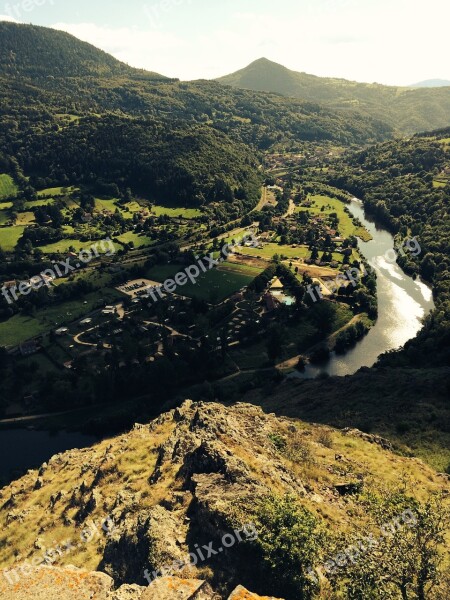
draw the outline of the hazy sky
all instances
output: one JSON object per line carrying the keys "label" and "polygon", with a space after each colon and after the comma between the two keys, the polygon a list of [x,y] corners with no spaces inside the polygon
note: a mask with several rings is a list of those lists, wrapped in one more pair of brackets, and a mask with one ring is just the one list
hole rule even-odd
{"label": "hazy sky", "polygon": [[448,26],[450,14],[450,3],[446,0],[137,0],[12,0],[8,2],[0,1],[0,18],[9,15],[19,21],[63,29],[101,48],[133,66],[140,67],[183,79],[211,78],[232,72],[263,56],[297,70],[324,76],[333,76],[362,81],[407,85],[424,79],[437,78],[450,79],[449,42]]}

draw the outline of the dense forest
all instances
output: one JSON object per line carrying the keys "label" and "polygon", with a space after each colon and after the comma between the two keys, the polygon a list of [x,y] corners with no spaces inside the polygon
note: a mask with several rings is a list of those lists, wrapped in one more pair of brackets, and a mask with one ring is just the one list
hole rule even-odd
{"label": "dense forest", "polygon": [[40,133],[30,130],[18,139],[9,135],[9,143],[4,146],[7,154],[15,158],[23,171],[32,176],[29,183],[37,187],[68,184],[75,181],[82,184],[115,184],[123,190],[128,188],[147,197],[189,205],[199,206],[216,201],[222,201],[230,205],[230,211],[237,216],[244,214],[244,208],[250,209],[258,202],[261,181],[257,173],[257,163],[250,151],[243,144],[232,143],[226,135],[204,125],[164,126],[157,120],[142,120],[111,116],[99,117],[88,117],[55,131],[52,127]]}

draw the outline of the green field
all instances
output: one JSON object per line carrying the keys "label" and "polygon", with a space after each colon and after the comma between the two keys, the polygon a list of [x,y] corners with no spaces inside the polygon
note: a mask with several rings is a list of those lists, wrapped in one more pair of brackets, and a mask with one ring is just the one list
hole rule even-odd
{"label": "green field", "polygon": [[104,210],[111,211],[109,212],[114,213],[118,207],[116,203],[117,203],[118,199],[107,199],[107,200],[95,198],[95,211],[100,212]]}
{"label": "green field", "polygon": [[4,174],[0,174],[0,199],[5,198],[12,197],[17,195],[18,189],[11,176]]}
{"label": "green field", "polygon": [[147,236],[141,236],[133,232],[128,232],[121,235],[113,239],[116,239],[123,243],[133,243],[134,248],[138,248],[148,246],[155,244],[155,240],[153,240]]}
{"label": "green field", "polygon": [[35,222],[35,216],[33,212],[22,212],[17,214],[16,225],[19,226],[23,225],[25,226],[30,224],[31,223]]}
{"label": "green field", "polygon": [[4,227],[0,228],[0,246],[3,250],[8,251],[13,251],[18,241],[21,237],[26,226],[13,226],[11,227]]}
{"label": "green field", "polygon": [[227,262],[224,262],[219,269],[222,271],[226,271],[246,275],[255,278],[264,270],[262,267],[260,267],[243,264]]}
{"label": "green field", "polygon": [[55,199],[51,198],[46,198],[48,199],[41,198],[43,199],[34,200],[25,202],[25,208],[30,210],[36,207],[48,205],[53,203]]}
{"label": "green field", "polygon": [[76,239],[63,239],[58,242],[52,243],[44,246],[40,246],[40,248],[43,252],[47,254],[56,253],[65,253],[69,251],[69,248],[73,247],[75,250],[75,252],[80,252],[81,250],[89,248],[95,242],[89,241],[83,241]]}
{"label": "green field", "polygon": [[359,237],[364,241],[370,241],[372,238],[371,234],[363,227],[358,227],[354,225],[351,216],[345,212],[346,205],[339,200],[321,195],[314,195],[309,197],[309,198],[313,203],[311,207],[297,207],[295,212],[303,212],[307,211],[315,215],[329,215],[332,213],[336,213],[339,220],[339,232],[341,236],[347,238],[351,236],[355,236]]}
{"label": "green field", "polygon": [[60,196],[64,195],[64,194],[63,190],[67,190],[69,194],[78,189],[74,186],[63,188],[65,187],[57,187],[44,189],[37,192],[38,197],[47,196]]}
{"label": "green field", "polygon": [[289,245],[279,245],[275,243],[268,243],[262,248],[239,248],[239,253],[260,257],[266,259],[272,259],[274,255],[284,256],[290,259],[294,259],[295,257],[304,258],[309,258],[311,254],[307,246],[298,246],[295,248]]}
{"label": "green field", "polygon": [[[190,297],[195,297],[213,303],[220,302],[250,283],[254,279],[258,273],[250,275],[228,271],[226,266],[222,271],[222,268],[211,270],[199,277],[196,284],[189,283],[184,286],[178,288],[176,293],[183,296]],[[179,272],[184,271],[185,265],[171,264],[173,265],[159,265],[149,270],[147,277],[151,280],[162,283],[167,279],[173,278]]]}
{"label": "green field", "polygon": [[[5,210],[0,210],[0,226],[3,226],[9,223],[11,219],[10,216],[9,211]],[[1,238],[1,232],[0,234],[0,240]]]}
{"label": "green field", "polygon": [[180,217],[186,219],[193,219],[199,217],[203,215],[202,211],[198,209],[187,208],[177,207],[173,207],[158,205],[152,205],[151,212],[157,216],[165,215],[174,218]]}

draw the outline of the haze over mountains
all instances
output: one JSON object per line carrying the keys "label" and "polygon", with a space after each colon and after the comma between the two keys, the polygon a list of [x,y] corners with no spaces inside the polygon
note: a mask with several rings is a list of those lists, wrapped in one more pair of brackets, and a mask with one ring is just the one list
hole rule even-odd
{"label": "haze over mountains", "polygon": [[434,79],[429,79],[412,85],[409,87],[416,88],[425,88],[442,87],[446,87],[450,86],[450,80]]}
{"label": "haze over mountains", "polygon": [[450,88],[429,89],[431,85],[418,89],[387,86],[375,83],[359,83],[343,79],[319,77],[305,73],[296,72],[265,58],[254,61],[244,69],[217,79],[220,83],[237,88],[277,93],[287,97],[299,98],[338,109],[357,109],[376,118],[386,121],[401,132],[408,134],[424,130],[436,129],[448,125],[450,110]]}

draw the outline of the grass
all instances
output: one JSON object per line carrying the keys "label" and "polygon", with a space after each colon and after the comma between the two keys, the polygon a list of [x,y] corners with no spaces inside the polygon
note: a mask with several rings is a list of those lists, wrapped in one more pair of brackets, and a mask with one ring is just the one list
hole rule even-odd
{"label": "grass", "polygon": [[25,207],[26,209],[30,209],[41,206],[45,206],[53,203],[54,202],[54,198],[45,198],[47,199],[41,198],[43,199],[34,200],[25,202]]}
{"label": "grass", "polygon": [[34,222],[35,222],[35,216],[33,212],[20,212],[22,213],[18,213],[16,221],[16,226],[26,226]]}
{"label": "grass", "polygon": [[225,262],[221,265],[220,270],[225,271],[246,275],[255,278],[264,270],[262,267],[260,267],[249,265],[229,262]]}
{"label": "grass", "polygon": [[61,196],[65,194],[66,193],[62,190],[67,190],[69,194],[79,189],[74,186],[63,188],[65,187],[57,187],[44,189],[37,192],[38,197],[47,196]]}
{"label": "grass", "polygon": [[155,244],[155,240],[153,240],[147,236],[141,236],[133,232],[128,232],[118,236],[114,238],[125,244],[129,243],[133,243],[134,248],[139,248]]}
{"label": "grass", "polygon": [[4,227],[0,228],[0,246],[3,250],[8,251],[13,251],[18,241],[22,236],[25,226],[14,226],[10,227]]}
{"label": "grass", "polygon": [[18,188],[14,182],[11,176],[4,174],[0,174],[0,199],[16,196],[18,192]]}
{"label": "grass", "polygon": [[[242,273],[230,272],[225,266],[207,272],[198,279],[196,284],[189,283],[184,286],[177,289],[177,293],[183,296],[190,297],[195,297],[213,303],[220,302],[250,283],[257,275],[247,275]],[[149,270],[147,277],[151,280],[162,283],[167,279],[173,278],[179,272],[184,271],[185,265],[160,265]]]}
{"label": "grass", "polygon": [[408,448],[438,471],[442,472],[450,466],[450,434],[448,430],[450,415],[448,404],[448,369],[392,369],[388,368],[363,373],[359,372],[351,377],[332,378],[320,382],[312,381],[298,381],[279,388],[273,397],[265,399],[263,403],[266,410],[280,412],[284,416],[304,419],[311,422],[327,424],[336,427],[354,427],[368,433],[379,434],[394,442],[399,451],[408,454]]}
{"label": "grass", "polygon": [[105,199],[107,200],[95,198],[95,211],[100,212],[104,210],[110,211],[110,212],[114,213],[118,207],[120,209],[116,204],[118,200],[116,199]]}
{"label": "grass", "polygon": [[174,207],[159,205],[152,205],[151,209],[152,213],[158,216],[164,215],[169,217],[176,218],[180,217],[186,219],[194,219],[199,217],[203,215],[202,211],[198,209],[178,207]]}
{"label": "grass", "polygon": [[352,217],[345,212],[346,205],[342,202],[336,199],[321,195],[314,195],[309,197],[309,200],[313,202],[312,207],[297,207],[296,212],[303,212],[307,211],[315,215],[329,215],[333,213],[337,214],[339,221],[339,232],[342,237],[346,237],[355,236],[359,237],[364,241],[370,241],[372,238],[371,234],[363,227],[355,226]]}
{"label": "grass", "polygon": [[10,216],[9,211],[7,210],[0,210],[0,226],[3,226],[9,223],[11,219]]}
{"label": "grass", "polygon": [[69,251],[69,248],[73,247],[77,253],[84,249],[88,247],[95,242],[86,241],[87,242],[76,239],[65,239],[40,247],[41,251],[48,254],[57,253],[65,253]]}
{"label": "grass", "polygon": [[239,252],[253,256],[259,256],[266,259],[272,259],[274,255],[285,256],[290,259],[294,259],[295,257],[302,258],[309,258],[311,254],[307,246],[298,246],[295,248],[289,245],[279,245],[275,243],[269,243],[264,245],[264,248],[240,248]]}

